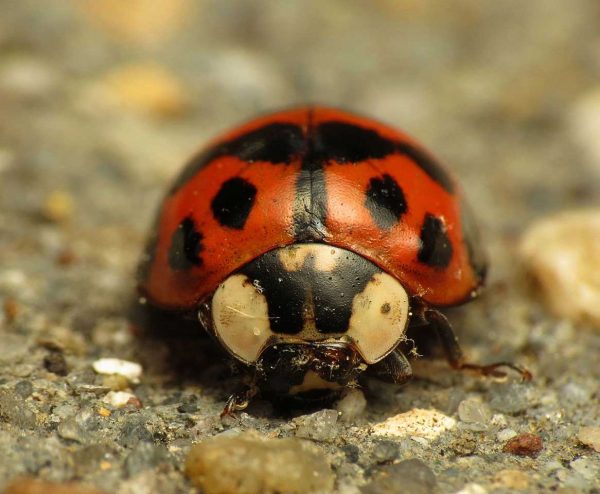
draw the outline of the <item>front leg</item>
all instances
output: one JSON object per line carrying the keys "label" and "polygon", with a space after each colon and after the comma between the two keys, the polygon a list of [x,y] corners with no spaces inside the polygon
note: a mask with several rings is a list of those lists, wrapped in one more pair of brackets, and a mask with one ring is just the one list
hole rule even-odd
{"label": "front leg", "polygon": [[500,377],[505,377],[506,373],[499,369],[503,367],[511,369],[519,373],[524,382],[532,379],[532,374],[525,368],[510,362],[498,362],[487,365],[483,365],[466,362],[465,358],[456,336],[447,318],[440,312],[436,310],[423,307],[421,313],[423,317],[431,328],[435,331],[439,338],[447,360],[452,368],[459,370],[471,370],[485,376]]}
{"label": "front leg", "polygon": [[383,381],[392,383],[401,384],[412,378],[412,369],[408,360],[399,348],[397,348],[381,361],[369,366],[369,373],[373,376]]}
{"label": "front leg", "polygon": [[235,412],[243,410],[247,408],[252,398],[258,394],[258,388],[254,383],[249,385],[242,385],[239,390],[234,393],[229,397],[223,410],[220,415],[221,418],[225,416],[234,416]]}

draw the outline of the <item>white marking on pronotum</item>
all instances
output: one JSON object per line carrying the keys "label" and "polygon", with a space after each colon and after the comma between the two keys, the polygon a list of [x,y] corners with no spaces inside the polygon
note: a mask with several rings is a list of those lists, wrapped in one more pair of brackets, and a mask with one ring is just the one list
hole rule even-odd
{"label": "white marking on pronotum", "polygon": [[[226,308],[232,311],[239,313],[239,314],[249,318],[258,319],[264,319],[263,317],[259,316],[254,316],[250,314],[248,314],[236,308],[231,306],[227,306]],[[277,316],[267,316],[266,319],[279,319],[279,317]]]}
{"label": "white marking on pronotum", "polygon": [[353,341],[364,360],[369,364],[378,362],[390,353],[405,337],[405,332],[408,320],[409,304],[409,299],[408,295],[400,283],[395,278],[385,273],[381,272],[374,275],[362,292],[354,297],[352,309],[352,314],[347,335]]}
{"label": "white marking on pronotum", "polygon": [[235,274],[226,279],[215,292],[212,301],[212,311],[215,334],[225,348],[237,358],[247,363],[255,363],[273,333],[270,328],[270,321],[267,301],[265,297],[253,283],[248,283],[248,277],[242,274]]}

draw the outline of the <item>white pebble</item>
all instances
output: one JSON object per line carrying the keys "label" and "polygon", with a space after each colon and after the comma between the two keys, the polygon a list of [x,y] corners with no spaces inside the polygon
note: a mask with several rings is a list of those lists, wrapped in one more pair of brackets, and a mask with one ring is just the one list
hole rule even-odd
{"label": "white pebble", "polygon": [[109,404],[116,408],[120,408],[126,406],[129,402],[130,399],[137,399],[135,395],[131,393],[122,391],[111,391],[106,394],[102,401],[105,403]]}
{"label": "white pebble", "polygon": [[520,247],[520,253],[529,271],[537,281],[548,307],[555,315],[579,322],[587,322],[600,328],[600,237],[600,209],[585,210],[565,212],[542,220],[535,224],[524,234]]}
{"label": "white pebble", "polygon": [[337,411],[341,413],[341,419],[346,422],[354,420],[363,414],[367,404],[364,394],[360,389],[350,389],[342,399],[338,401],[336,407]]}
{"label": "white pebble", "polygon": [[93,362],[93,370],[99,374],[108,375],[119,375],[125,377],[131,382],[135,384],[139,383],[139,379],[142,373],[142,366],[137,363],[115,358],[103,358]]}
{"label": "white pebble", "polygon": [[461,421],[470,424],[476,424],[486,426],[489,424],[492,415],[489,407],[477,398],[467,398],[459,403],[458,408],[458,414]]}
{"label": "white pebble", "polygon": [[480,484],[474,483],[468,483],[460,490],[455,493],[456,494],[487,494],[488,491],[482,486]]}
{"label": "white pebble", "polygon": [[507,428],[498,432],[496,436],[499,442],[505,442],[511,439],[517,435],[517,432],[512,429],[508,428]]}
{"label": "white pebble", "polygon": [[409,437],[413,439],[416,437],[428,440],[434,439],[444,432],[453,428],[457,425],[455,420],[434,409],[420,409],[416,408],[409,411],[389,418],[382,422],[378,423],[373,426],[373,434],[378,435],[401,437]]}
{"label": "white pebble", "polygon": [[581,427],[578,432],[577,435],[578,440],[582,443],[600,453],[600,427],[590,427]]}

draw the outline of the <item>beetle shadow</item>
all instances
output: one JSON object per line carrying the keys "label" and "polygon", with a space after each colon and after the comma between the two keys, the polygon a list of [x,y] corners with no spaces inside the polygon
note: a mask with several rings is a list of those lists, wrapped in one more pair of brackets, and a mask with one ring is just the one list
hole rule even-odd
{"label": "beetle shadow", "polygon": [[224,403],[228,396],[236,390],[239,385],[240,377],[228,362],[229,358],[224,352],[203,329],[193,313],[175,313],[151,306],[132,302],[130,306],[129,318],[135,328],[137,353],[138,359],[143,365],[149,379],[163,383],[165,387],[172,386],[181,392],[188,385],[201,389],[204,396]]}

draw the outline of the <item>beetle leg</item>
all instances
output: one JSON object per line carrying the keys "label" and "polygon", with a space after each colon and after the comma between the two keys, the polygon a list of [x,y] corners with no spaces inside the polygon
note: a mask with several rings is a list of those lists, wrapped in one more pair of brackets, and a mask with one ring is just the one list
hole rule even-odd
{"label": "beetle leg", "polygon": [[223,410],[220,415],[221,418],[225,416],[234,416],[235,412],[243,410],[247,408],[252,398],[258,394],[258,387],[251,385],[249,386],[244,386],[244,388],[234,393],[229,397]]}
{"label": "beetle leg", "polygon": [[427,320],[438,336],[440,340],[447,359],[452,368],[459,370],[473,370],[484,376],[501,377],[505,377],[507,373],[499,369],[503,367],[511,369],[519,373],[524,382],[532,379],[532,374],[525,368],[510,362],[498,362],[487,365],[476,364],[465,362],[465,358],[456,336],[447,318],[441,312],[431,309],[426,309],[424,314]]}
{"label": "beetle leg", "polygon": [[412,369],[408,360],[401,350],[397,348],[381,361],[369,367],[371,374],[375,377],[383,381],[392,383],[401,384],[412,378]]}

